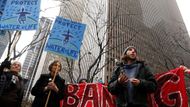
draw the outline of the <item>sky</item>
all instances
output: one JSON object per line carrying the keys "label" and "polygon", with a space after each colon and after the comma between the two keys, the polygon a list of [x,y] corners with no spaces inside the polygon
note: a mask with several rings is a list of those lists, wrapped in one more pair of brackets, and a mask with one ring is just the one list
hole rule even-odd
{"label": "sky", "polygon": [[[59,5],[60,2],[52,0],[41,0],[41,9],[42,11],[40,13],[40,17],[42,16],[47,17],[53,20],[55,19],[55,18],[59,13],[59,9],[60,9],[58,5]],[[190,12],[189,14],[190,6],[190,0],[176,0],[182,15],[184,21],[186,26],[189,33],[190,35]],[[19,41],[21,42],[19,42],[17,47],[19,47],[19,49],[23,49],[23,47],[27,45],[32,39],[33,34],[34,36],[35,31],[24,31],[26,32],[22,32],[21,39]],[[26,55],[26,53],[18,60],[22,62],[23,62]],[[2,57],[0,61],[1,61],[5,58]],[[28,35],[29,34],[31,35]]]}
{"label": "sky", "polygon": [[189,13],[190,7],[190,0],[176,0],[178,4],[180,10],[184,21],[187,28],[189,35],[190,33],[190,11]]}

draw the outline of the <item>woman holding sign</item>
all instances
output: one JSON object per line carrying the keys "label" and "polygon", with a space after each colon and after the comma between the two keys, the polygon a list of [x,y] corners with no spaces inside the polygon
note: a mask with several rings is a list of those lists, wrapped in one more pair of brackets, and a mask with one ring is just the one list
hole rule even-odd
{"label": "woman holding sign", "polygon": [[60,77],[59,74],[59,73],[61,70],[62,69],[61,62],[57,60],[56,60],[49,65],[49,69],[50,73],[48,74],[42,74],[32,89],[31,94],[35,96],[35,98],[33,102],[32,107],[60,107],[60,101],[63,99],[64,95],[64,91],[66,86],[65,85],[65,80]]}

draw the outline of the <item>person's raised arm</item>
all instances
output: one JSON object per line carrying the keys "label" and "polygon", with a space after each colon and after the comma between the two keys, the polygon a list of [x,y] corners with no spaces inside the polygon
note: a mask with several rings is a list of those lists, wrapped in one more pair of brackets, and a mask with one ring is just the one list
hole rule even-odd
{"label": "person's raised arm", "polygon": [[4,71],[5,68],[10,69],[11,65],[11,61],[9,61],[9,57],[8,57],[1,63],[0,68],[0,72]]}

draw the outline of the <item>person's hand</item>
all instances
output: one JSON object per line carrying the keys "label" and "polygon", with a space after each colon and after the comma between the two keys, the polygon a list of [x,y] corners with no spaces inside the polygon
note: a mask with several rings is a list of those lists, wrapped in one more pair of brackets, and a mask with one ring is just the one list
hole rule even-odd
{"label": "person's hand", "polygon": [[11,65],[11,61],[7,60],[10,58],[8,57],[1,63],[1,67],[2,69],[6,68],[10,69]]}
{"label": "person's hand", "polygon": [[118,78],[118,83],[124,85],[122,84],[126,84],[128,80],[128,77],[122,72],[121,72]]}
{"label": "person's hand", "polygon": [[184,69],[184,70],[188,69],[186,66],[182,65],[179,66],[179,67]]}
{"label": "person's hand", "polygon": [[60,91],[59,90],[55,83],[53,82],[49,82],[47,86],[45,87],[47,87],[46,90],[52,90],[56,92]]}
{"label": "person's hand", "polygon": [[180,65],[180,68],[183,68],[185,73],[189,73],[190,71],[190,69],[183,65]]}
{"label": "person's hand", "polygon": [[135,78],[131,78],[130,80],[131,82],[134,86],[138,86],[140,84],[140,80]]}

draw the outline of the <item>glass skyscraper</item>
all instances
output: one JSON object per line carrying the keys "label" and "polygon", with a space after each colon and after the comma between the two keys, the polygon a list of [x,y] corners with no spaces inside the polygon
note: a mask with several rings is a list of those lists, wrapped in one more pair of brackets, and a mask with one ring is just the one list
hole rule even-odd
{"label": "glass skyscraper", "polygon": [[[145,60],[147,64],[148,64],[154,69],[154,73],[162,72],[178,67],[182,64],[186,65],[186,66],[190,67],[189,61],[190,61],[189,57],[190,43],[190,39],[185,26],[181,15],[179,9],[175,0],[116,0],[109,0],[108,12],[109,30],[108,37],[110,40],[109,45],[107,49],[110,50],[106,56],[106,59],[115,58],[119,60],[122,53],[125,48],[130,45],[134,45],[137,48],[139,57],[141,60]],[[107,67],[107,71],[106,75],[108,79],[112,73],[115,63],[111,62]]]}

